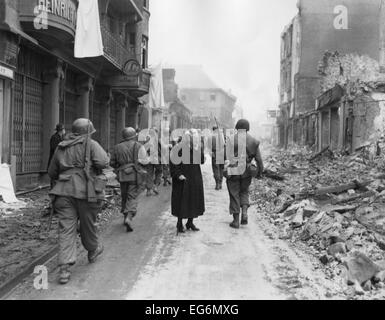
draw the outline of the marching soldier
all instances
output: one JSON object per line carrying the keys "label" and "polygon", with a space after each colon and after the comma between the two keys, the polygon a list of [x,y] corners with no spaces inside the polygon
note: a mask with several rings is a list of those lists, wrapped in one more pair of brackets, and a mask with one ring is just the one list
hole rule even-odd
{"label": "marching soldier", "polygon": [[[250,129],[250,125],[248,121],[242,118],[236,125],[236,130],[246,130],[246,169],[243,174],[233,175],[227,174],[227,186],[230,198],[230,214],[233,215],[233,221],[229,226],[236,229],[240,227],[239,219],[241,208],[242,212],[241,224],[244,225],[248,224],[248,216],[247,212],[250,205],[249,202],[249,189],[252,179],[252,177],[261,178],[264,169],[259,147],[260,143],[248,133]],[[233,146],[234,150],[234,155],[238,157],[238,133],[236,133]],[[226,171],[234,165],[229,159],[228,162],[230,161],[229,168],[225,167]],[[225,147],[231,147],[229,142]],[[258,165],[254,166],[253,161]]]}
{"label": "marching soldier", "polygon": [[132,221],[137,213],[137,198],[142,190],[141,185],[143,184],[146,173],[141,167],[141,165],[147,165],[150,161],[148,157],[144,146],[137,141],[137,135],[134,128],[129,127],[124,129],[122,133],[123,142],[115,146],[111,155],[111,166],[116,169],[119,183],[120,181],[121,188],[122,206],[121,211],[124,216],[124,225],[126,226],[127,232],[133,232]]}
{"label": "marching soldier", "polygon": [[221,133],[218,127],[213,127],[212,144],[212,168],[216,185],[215,190],[222,190],[223,178],[224,163],[216,163],[221,161],[224,157],[223,156],[221,160],[220,153],[225,151],[224,150],[224,140],[221,135]]}
{"label": "marching soldier", "polygon": [[88,260],[92,264],[103,251],[103,246],[99,243],[95,224],[104,196],[104,189],[106,182],[102,178],[101,171],[109,166],[109,158],[103,148],[95,141],[90,138],[92,134],[96,132],[91,122],[87,119],[77,119],[72,126],[72,132],[64,141],[60,143],[52,159],[48,172],[50,178],[56,181],[55,185],[49,194],[55,197],[54,208],[59,218],[59,264],[60,268],[59,283],[66,284],[70,279],[71,274],[68,268],[76,263],[76,247],[78,218],[80,221],[80,236],[83,245],[88,252]]}

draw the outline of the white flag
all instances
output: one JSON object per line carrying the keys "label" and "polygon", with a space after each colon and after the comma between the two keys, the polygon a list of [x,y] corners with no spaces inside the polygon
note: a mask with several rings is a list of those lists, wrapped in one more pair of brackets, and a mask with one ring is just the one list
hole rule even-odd
{"label": "white flag", "polygon": [[103,44],[100,26],[99,10],[98,5],[98,0],[80,0],[77,12],[77,23],[76,30],[74,51],[75,51],[74,55],[76,58],[80,58],[101,56],[104,54],[103,49]]}
{"label": "white flag", "polygon": [[149,94],[149,107],[152,108],[164,108],[165,106],[164,98],[163,83],[163,78],[162,67],[160,63],[159,65],[151,70],[151,76]]}

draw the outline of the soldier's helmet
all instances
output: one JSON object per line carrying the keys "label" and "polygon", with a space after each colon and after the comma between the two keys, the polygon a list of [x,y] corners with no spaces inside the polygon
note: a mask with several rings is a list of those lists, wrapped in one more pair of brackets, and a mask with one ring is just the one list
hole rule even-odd
{"label": "soldier's helmet", "polygon": [[238,121],[235,128],[237,130],[246,130],[248,132],[250,129],[250,125],[249,121],[245,119],[242,119]]}
{"label": "soldier's helmet", "polygon": [[72,133],[76,135],[83,135],[92,134],[96,132],[92,122],[88,119],[82,118],[75,120],[72,125]]}
{"label": "soldier's helmet", "polygon": [[122,134],[122,138],[125,140],[130,140],[136,137],[137,135],[137,133],[135,129],[131,127],[129,127],[124,129],[123,128]]}

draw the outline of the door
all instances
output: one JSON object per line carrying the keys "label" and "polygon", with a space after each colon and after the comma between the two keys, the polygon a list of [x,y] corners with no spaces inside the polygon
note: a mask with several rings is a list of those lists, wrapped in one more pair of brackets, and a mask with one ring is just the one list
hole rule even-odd
{"label": "door", "polygon": [[2,79],[0,79],[0,126],[1,124],[0,131],[0,159],[1,163],[3,162],[2,155],[3,137],[2,130],[4,126],[3,119],[4,101],[4,80]]}

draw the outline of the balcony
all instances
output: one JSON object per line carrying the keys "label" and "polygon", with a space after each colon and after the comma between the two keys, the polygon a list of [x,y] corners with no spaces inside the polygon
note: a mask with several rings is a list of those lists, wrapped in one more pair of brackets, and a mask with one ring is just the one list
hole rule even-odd
{"label": "balcony", "polygon": [[135,59],[135,49],[134,45],[129,48],[125,47],[121,40],[115,35],[110,32],[105,25],[101,24],[101,31],[103,40],[104,52],[104,57],[108,60],[119,69],[122,70],[126,62],[131,59]]}
{"label": "balcony", "polygon": [[123,91],[127,91],[131,96],[140,97],[146,94],[148,94],[150,86],[151,73],[146,70],[142,70],[136,74],[129,74],[117,76],[113,76],[106,79],[106,82],[110,85],[112,89]]}

